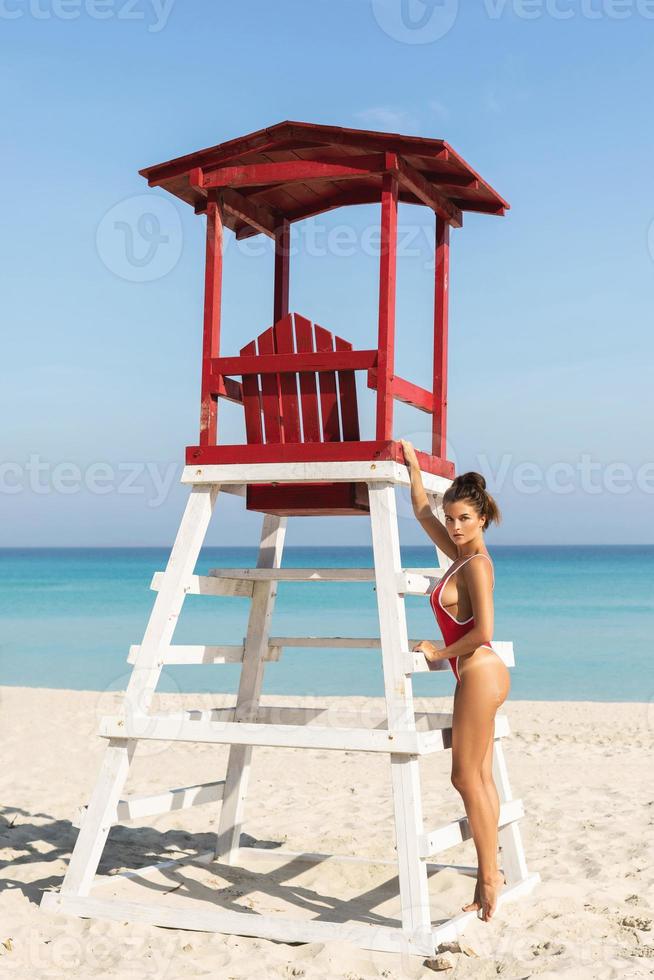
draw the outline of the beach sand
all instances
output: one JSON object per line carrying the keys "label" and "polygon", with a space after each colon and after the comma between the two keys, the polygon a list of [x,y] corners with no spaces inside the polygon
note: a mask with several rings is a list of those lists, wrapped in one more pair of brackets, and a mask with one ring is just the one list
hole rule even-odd
{"label": "beach sand", "polygon": [[[514,796],[523,799],[526,815],[520,824],[530,872],[539,871],[543,881],[527,898],[501,907],[489,924],[474,918],[457,945],[445,953],[453,967],[441,976],[596,980],[654,976],[654,784],[652,778],[654,705],[643,703],[535,702],[510,700],[502,707],[513,733],[503,741]],[[58,915],[38,909],[42,891],[59,887],[77,832],[70,822],[79,806],[87,802],[106,742],[97,736],[99,717],[119,711],[121,694],[0,687],[0,801],[0,976],[27,978],[244,978],[387,978],[435,976],[422,958],[358,950],[346,942],[293,944]],[[148,885],[135,879],[112,878],[101,886],[107,893],[150,902],[155,888],[158,900],[187,903],[219,896],[226,907],[307,917],[361,918],[375,922],[397,914],[397,881],[389,865],[328,861],[315,866],[274,860],[274,846],[392,860],[394,845],[388,757],[369,753],[255,748],[241,843],[269,843],[273,857],[239,868],[198,864],[156,873]],[[208,850],[218,826],[219,802],[128,824],[112,830],[98,871],[102,876]],[[144,793],[223,778],[228,748],[223,746],[156,743],[143,744],[132,767],[126,791]],[[426,831],[463,815],[462,803],[449,781],[450,753],[444,752],[420,759]],[[439,915],[450,918],[473,896],[474,879],[445,870],[430,875],[430,893]],[[373,699],[362,698],[296,698],[268,695],[262,703],[346,707],[363,715]],[[230,695],[159,695],[153,706],[161,710],[232,703]],[[441,854],[437,860],[476,865],[472,840]],[[451,711],[451,698],[416,698],[416,710]]]}

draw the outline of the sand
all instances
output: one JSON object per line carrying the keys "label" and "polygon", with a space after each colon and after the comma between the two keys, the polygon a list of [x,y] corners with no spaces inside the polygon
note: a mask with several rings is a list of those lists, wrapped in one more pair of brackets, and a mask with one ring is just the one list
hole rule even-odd
{"label": "sand", "polygon": [[[654,976],[654,784],[652,777],[654,706],[650,704],[509,701],[503,708],[513,733],[503,742],[515,797],[523,799],[527,816],[520,823],[530,871],[539,871],[543,882],[528,898],[501,907],[489,924],[474,918],[458,945],[441,952],[452,967],[441,976],[588,980]],[[346,942],[293,944],[58,915],[38,909],[42,891],[59,887],[77,832],[70,822],[77,808],[88,800],[105,744],[96,734],[100,716],[118,711],[119,694],[0,687],[0,801],[0,976],[24,978],[236,978],[416,978],[436,975],[422,958],[358,950]],[[242,842],[309,851],[366,856],[377,862],[394,858],[388,758],[371,754],[256,748]],[[145,886],[142,879],[108,878],[102,889],[136,899],[177,889],[166,901],[192,902],[219,897],[227,906],[260,912],[382,921],[394,915],[397,881],[388,865],[328,861],[318,865],[291,865],[273,857],[238,869],[196,863],[159,873]],[[102,876],[208,850],[216,830],[220,804],[210,804],[112,829],[99,869]],[[223,777],[227,752],[224,746],[148,743],[135,760],[126,790],[144,793]],[[463,815],[461,800],[449,781],[449,752],[420,759],[426,830]],[[430,877],[430,895],[443,918],[453,916],[472,895],[474,880],[451,871],[438,871]],[[370,698],[289,698],[266,696],[265,704],[327,705],[365,712]],[[165,696],[156,699],[158,709],[229,704],[229,696]],[[467,865],[476,863],[473,842],[467,840],[440,858]],[[416,699],[418,710],[449,710],[450,697]]]}

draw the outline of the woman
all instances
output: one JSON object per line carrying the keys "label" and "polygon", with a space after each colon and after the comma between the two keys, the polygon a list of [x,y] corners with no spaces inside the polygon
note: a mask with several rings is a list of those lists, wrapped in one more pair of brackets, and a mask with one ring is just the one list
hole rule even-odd
{"label": "woman", "polygon": [[410,472],[412,504],[417,519],[438,548],[454,561],[431,594],[431,604],[446,644],[441,649],[425,639],[413,648],[423,652],[428,663],[447,657],[457,680],[454,698],[452,733],[452,783],[462,797],[477,852],[478,874],[473,901],[462,910],[482,910],[481,917],[486,922],[494,915],[498,895],[505,880],[497,865],[497,832],[499,817],[499,798],[492,774],[492,760],[495,713],[508,695],[510,687],[509,670],[491,645],[494,619],[493,603],[494,571],[483,538],[489,524],[501,520],[498,505],[487,491],[484,477],[474,471],[456,477],[443,496],[445,525],[433,514],[425,492],[415,451],[411,443],[402,439],[405,460]]}

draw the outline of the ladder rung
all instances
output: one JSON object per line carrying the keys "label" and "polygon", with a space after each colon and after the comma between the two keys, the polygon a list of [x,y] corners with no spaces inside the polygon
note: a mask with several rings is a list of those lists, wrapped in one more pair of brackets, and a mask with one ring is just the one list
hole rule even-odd
{"label": "ladder rung", "polygon": [[399,594],[424,595],[430,592],[435,586],[444,574],[444,570],[438,568],[434,569],[406,569],[396,575],[396,587]]}
{"label": "ladder rung", "polygon": [[209,570],[209,576],[223,580],[269,581],[273,580],[293,582],[317,581],[332,582],[369,582],[375,580],[375,568],[215,568]]}
{"label": "ladder rung", "polygon": [[[466,840],[471,839],[472,835],[467,817],[464,816],[429,833],[421,836],[419,846],[420,857],[426,859]],[[524,809],[522,801],[518,799],[507,801],[501,804],[498,827],[503,827],[515,822],[524,816]]]}
{"label": "ladder rung", "polygon": [[[354,649],[363,648],[378,649],[382,645],[379,637],[296,637],[275,636],[268,639],[271,647],[337,648]],[[418,643],[420,639],[411,639],[408,644],[413,645]]]}
{"label": "ladder rung", "polygon": [[[253,583],[241,580],[222,580],[207,576],[191,575],[186,584],[184,590],[187,594],[203,594],[215,596],[234,596],[252,598],[253,592]],[[165,572],[154,572],[150,587],[153,591],[159,591],[163,583]]]}
{"label": "ladder rung", "polygon": [[[423,652],[410,650],[405,654],[405,673],[427,673],[440,670],[450,670],[448,658],[443,658],[433,662],[431,669],[428,665]],[[513,643],[509,641],[498,641],[492,640],[493,647],[507,667],[515,666]],[[442,641],[432,641],[438,649],[443,649],[444,645]],[[411,640],[408,645],[412,646],[420,641]]]}
{"label": "ladder rung", "polygon": [[[171,645],[163,649],[158,658],[158,663],[162,665],[192,665],[243,662],[244,644],[237,645],[208,646],[196,645]],[[281,650],[271,644],[263,658],[265,662],[280,660]],[[135,663],[140,649],[140,645],[132,645],[127,659],[129,663]]]}
{"label": "ladder rung", "polygon": [[[362,568],[214,568],[209,571],[209,577],[223,581],[250,581],[323,582],[375,582],[375,569],[371,567]],[[403,587],[397,591],[423,594],[443,576],[445,570],[438,568],[407,568],[398,577],[398,583]]]}
{"label": "ladder rung", "polygon": [[[361,730],[377,729],[387,731],[387,716],[385,703],[371,705],[365,712],[366,729],[361,728],[362,713],[337,705],[303,707],[282,705],[257,705],[253,715],[248,715],[244,720],[261,724],[310,726],[315,722],[330,723],[331,727]],[[443,712],[418,712],[414,716],[418,732],[428,732],[441,729],[451,729],[452,714]],[[235,722],[236,707],[232,706],[204,709],[189,709],[188,714],[193,721],[214,722]]]}
{"label": "ladder rung", "polygon": [[[225,780],[218,781],[177,788],[150,795],[130,795],[119,801],[115,812],[111,820],[112,825],[132,820],[171,812],[211,802],[222,800]],[[79,811],[78,817],[73,825],[79,827],[87,810],[87,806],[82,806]]]}
{"label": "ladder rung", "polygon": [[101,719],[99,736],[112,739],[156,740],[226,744],[234,744],[389,753],[417,755],[442,749],[442,733],[438,731],[425,732],[407,731],[389,733],[385,730],[343,729],[305,725],[288,725],[194,720],[187,711],[177,715],[132,715],[129,719],[119,716],[108,716]]}

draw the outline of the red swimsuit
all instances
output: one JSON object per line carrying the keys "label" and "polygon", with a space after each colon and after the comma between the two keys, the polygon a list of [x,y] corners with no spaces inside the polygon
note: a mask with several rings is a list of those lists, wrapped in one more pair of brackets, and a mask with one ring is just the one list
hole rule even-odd
{"label": "red swimsuit", "polygon": [[[462,567],[465,562],[479,555],[471,555],[466,558],[452,571],[449,569],[430,594],[430,603],[446,645],[450,645],[470,631],[474,626],[474,616],[465,621],[461,622],[454,618],[442,605],[440,595],[445,582]],[[447,658],[458,682],[460,680],[458,665],[458,657]],[[493,649],[490,641],[480,645],[486,646]],[[478,553],[483,557],[491,561],[486,554]],[[493,573],[493,590],[494,588],[494,571]]]}

